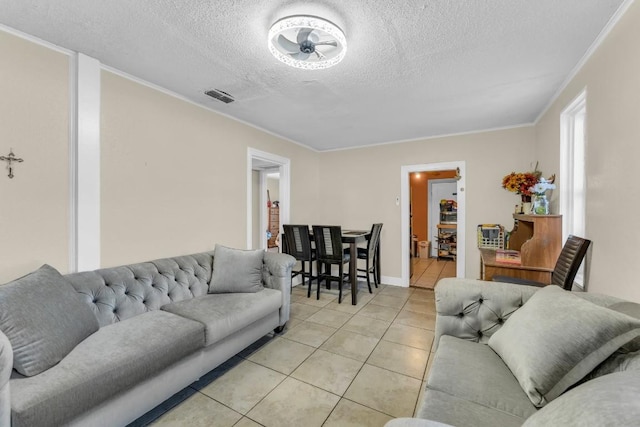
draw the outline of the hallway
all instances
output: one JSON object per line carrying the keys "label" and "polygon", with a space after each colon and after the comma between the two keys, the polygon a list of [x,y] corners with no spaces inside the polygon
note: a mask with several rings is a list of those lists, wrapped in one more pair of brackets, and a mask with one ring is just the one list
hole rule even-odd
{"label": "hallway", "polygon": [[413,264],[413,274],[410,279],[410,286],[420,288],[433,289],[439,279],[447,277],[456,277],[456,261],[452,260],[438,260],[435,258],[412,258],[411,261]]}

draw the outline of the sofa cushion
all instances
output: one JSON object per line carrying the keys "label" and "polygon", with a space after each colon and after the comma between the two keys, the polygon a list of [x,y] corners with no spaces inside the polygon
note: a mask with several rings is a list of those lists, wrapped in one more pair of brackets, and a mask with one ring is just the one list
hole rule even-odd
{"label": "sofa cushion", "polygon": [[435,390],[427,389],[424,394],[423,402],[416,416],[456,426],[491,427],[501,426],[502,427],[518,427],[522,425],[523,419],[505,412]]}
{"label": "sofa cushion", "polygon": [[588,379],[597,378],[601,376],[617,372],[621,372],[629,370],[635,370],[640,371],[640,351],[627,353],[627,352],[618,351],[608,358],[589,374]]}
{"label": "sofa cushion", "polygon": [[104,327],[83,341],[57,365],[37,376],[13,378],[11,382],[12,427],[62,425],[79,415],[139,383],[152,377],[171,365],[203,347],[204,343],[204,328],[200,323],[161,311],[153,311]]}
{"label": "sofa cushion", "polygon": [[209,288],[209,293],[227,293],[250,292],[257,292],[263,289],[262,281],[264,250],[244,250],[228,248],[220,245],[216,245],[214,255],[212,276]]}
{"label": "sofa cushion", "polygon": [[548,286],[535,293],[521,308],[512,315],[502,328],[490,338],[489,344],[509,367],[535,406],[542,407],[557,397],[572,385],[579,381],[624,344],[640,336],[640,321],[624,314],[591,303],[575,296],[555,286]]}
{"label": "sofa cushion", "polygon": [[208,346],[266,316],[271,313],[278,311],[282,303],[282,296],[279,290],[265,288],[258,292],[252,293],[220,294],[212,294],[193,299],[165,305],[161,309],[202,323],[205,327],[205,344]]}
{"label": "sofa cushion", "polygon": [[627,371],[629,372],[614,373],[589,381],[569,391],[543,408],[525,422],[523,427],[546,427],[551,426],[574,427],[592,427],[608,426],[625,427],[638,426],[640,418],[640,371]]}
{"label": "sofa cushion", "polygon": [[11,343],[14,355],[14,369],[26,376],[36,375],[50,368],[59,362],[80,342],[100,328],[97,319],[73,288],[57,270],[47,264],[34,272],[0,287],[0,327]]}
{"label": "sofa cushion", "polygon": [[521,388],[517,380],[498,355],[488,346],[449,336],[442,336],[431,369],[427,384],[429,389],[436,390],[471,402],[525,419],[536,411],[535,407]]}

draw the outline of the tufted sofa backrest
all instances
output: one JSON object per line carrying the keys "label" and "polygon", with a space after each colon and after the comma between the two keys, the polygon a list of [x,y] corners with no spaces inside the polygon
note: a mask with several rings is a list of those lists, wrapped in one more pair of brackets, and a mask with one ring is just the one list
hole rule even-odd
{"label": "tufted sofa backrest", "polygon": [[207,293],[212,272],[213,252],[208,252],[163,259],[153,261],[86,272],[73,273],[65,276],[93,310],[102,327],[149,311],[156,310],[166,304],[196,297]]}
{"label": "tufted sofa backrest", "polygon": [[[506,320],[528,300],[540,288],[499,282],[493,282],[459,278],[446,278],[439,281],[435,289],[436,309],[437,313],[435,337],[432,351],[436,350],[440,336],[449,335],[480,343],[487,343],[489,339],[496,331],[500,329]],[[579,292],[572,292],[576,296],[601,306],[606,307],[624,301],[614,297],[598,294]]]}

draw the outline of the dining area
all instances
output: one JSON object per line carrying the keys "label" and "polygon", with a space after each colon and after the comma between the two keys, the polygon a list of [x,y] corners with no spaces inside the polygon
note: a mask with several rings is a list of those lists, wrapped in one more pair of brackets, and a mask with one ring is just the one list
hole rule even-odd
{"label": "dining area", "polygon": [[352,306],[357,304],[359,288],[358,283],[359,278],[365,279],[369,293],[372,293],[372,285],[377,288],[381,281],[380,264],[380,237],[383,223],[374,223],[369,230],[355,229],[344,229],[339,225],[324,225],[284,224],[281,239],[282,252],[293,256],[299,263],[299,267],[293,267],[292,279],[300,275],[302,285],[307,285],[307,297],[311,298],[313,286],[315,281],[316,299],[320,299],[322,285],[323,281],[326,289],[331,289],[332,283],[337,283],[339,292],[338,303],[342,302],[345,284],[349,285]]}

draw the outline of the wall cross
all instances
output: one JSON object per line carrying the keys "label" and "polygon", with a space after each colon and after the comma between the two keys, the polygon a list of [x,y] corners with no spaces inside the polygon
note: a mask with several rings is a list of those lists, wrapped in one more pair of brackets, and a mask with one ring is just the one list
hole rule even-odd
{"label": "wall cross", "polygon": [[0,156],[0,161],[5,161],[8,163],[7,167],[9,171],[8,177],[11,178],[15,177],[14,176],[13,171],[13,162],[19,162],[17,163],[23,162],[23,158],[16,158],[14,153],[13,153],[12,149],[10,149],[10,153],[6,156]]}

